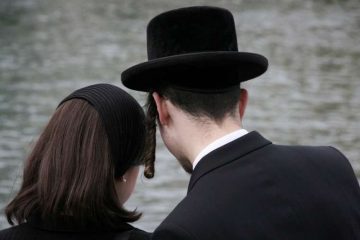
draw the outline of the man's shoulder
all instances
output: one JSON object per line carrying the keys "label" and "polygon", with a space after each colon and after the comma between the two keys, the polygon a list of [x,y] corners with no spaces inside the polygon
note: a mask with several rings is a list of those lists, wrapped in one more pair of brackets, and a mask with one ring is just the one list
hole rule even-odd
{"label": "man's shoulder", "polygon": [[168,219],[163,222],[154,232],[152,238],[153,239],[160,240],[164,239],[181,240],[193,240],[198,239],[191,231],[191,229],[187,228],[188,227],[182,225],[181,222],[175,221],[171,221],[173,220],[168,218]]}
{"label": "man's shoulder", "polygon": [[327,164],[329,166],[342,164],[351,167],[350,162],[343,153],[334,147],[330,146],[317,146],[295,145],[288,145],[272,144],[265,148],[264,147],[262,154],[267,158],[277,160],[291,161],[292,160],[301,160],[301,164],[302,163],[306,164],[310,162],[319,161],[323,164]]}
{"label": "man's shoulder", "polygon": [[[217,199],[210,199],[207,189],[196,190],[188,194],[171,212],[163,221],[153,233],[153,239],[189,239],[193,240],[198,239],[221,239],[223,236],[213,236],[217,234],[217,223],[219,219],[214,218],[214,210],[218,215],[219,212],[225,213],[226,209],[218,209],[214,206],[212,201]],[[219,217],[221,219],[226,217],[226,213],[225,215],[220,214]]]}
{"label": "man's shoulder", "polygon": [[[124,239],[139,240],[144,240],[149,239],[151,238],[151,234],[147,232],[137,228],[133,228],[135,229],[131,230],[128,238],[124,238]],[[121,238],[115,238],[118,239],[123,239]],[[120,234],[119,236],[121,236]]]}
{"label": "man's shoulder", "polygon": [[273,148],[271,155],[275,156],[275,158],[280,158],[283,156],[286,161],[291,161],[291,159],[298,159],[303,161],[301,162],[305,164],[310,163],[321,162],[325,168],[326,166],[331,167],[342,165],[346,166],[351,168],[350,162],[342,152],[335,148],[331,146],[312,146],[290,145],[277,145],[273,144]]}
{"label": "man's shoulder", "polygon": [[266,160],[260,162],[265,165],[267,160],[269,164],[269,168],[277,168],[286,169],[290,171],[296,171],[302,169],[307,170],[306,172],[310,174],[313,171],[316,176],[322,173],[331,174],[341,174],[354,180],[355,174],[350,162],[342,152],[331,146],[313,146],[291,145],[282,145],[272,144],[267,148],[265,148],[262,154]]}
{"label": "man's shoulder", "polygon": [[155,230],[153,234],[153,239],[198,239],[195,234],[194,228],[201,228],[201,213],[202,209],[199,205],[196,198],[188,195],[179,203],[163,221]]}
{"label": "man's shoulder", "polygon": [[322,146],[306,145],[295,145],[281,144],[273,143],[267,146],[270,148],[265,148],[271,151],[275,151],[278,153],[288,154],[291,153],[302,153],[302,156],[309,156],[316,155],[314,156],[321,155],[332,154],[336,153],[336,155],[343,157],[345,156],[337,149],[331,146],[321,145]]}

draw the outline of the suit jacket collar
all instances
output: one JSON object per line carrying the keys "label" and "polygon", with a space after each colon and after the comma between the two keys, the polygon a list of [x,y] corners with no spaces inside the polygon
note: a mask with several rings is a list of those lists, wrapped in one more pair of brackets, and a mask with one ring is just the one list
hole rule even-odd
{"label": "suit jacket collar", "polygon": [[196,183],[198,181],[205,175],[210,172],[220,167],[238,159],[250,153],[271,143],[257,132],[253,131],[215,150],[211,152],[202,159],[195,168],[192,174],[189,184],[188,189],[188,193],[190,192]]}

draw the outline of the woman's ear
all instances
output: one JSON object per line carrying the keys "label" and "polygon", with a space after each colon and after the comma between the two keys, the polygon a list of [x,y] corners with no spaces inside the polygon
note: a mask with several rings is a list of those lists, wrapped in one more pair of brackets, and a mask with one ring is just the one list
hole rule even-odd
{"label": "woman's ear", "polygon": [[165,101],[166,101],[165,99],[156,92],[155,91],[152,95],[156,104],[159,120],[159,121],[161,125],[166,125],[168,121],[169,117],[168,107]]}
{"label": "woman's ear", "polygon": [[240,117],[242,120],[245,113],[245,111],[248,101],[248,93],[246,89],[241,89],[240,91],[240,95],[239,108]]}
{"label": "woman's ear", "polygon": [[138,175],[139,171],[139,166],[133,166],[128,169],[124,174],[124,175],[116,179],[115,180],[115,186],[118,198],[121,204],[123,204],[128,200],[132,193],[134,189]]}

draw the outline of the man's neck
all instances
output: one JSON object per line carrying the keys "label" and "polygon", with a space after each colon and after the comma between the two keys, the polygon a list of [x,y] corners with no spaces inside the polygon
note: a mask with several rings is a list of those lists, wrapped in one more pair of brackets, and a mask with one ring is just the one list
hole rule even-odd
{"label": "man's neck", "polygon": [[203,124],[202,123],[200,127],[199,124],[195,124],[193,128],[190,132],[191,136],[187,137],[187,141],[186,144],[187,148],[186,153],[189,160],[193,165],[196,158],[201,151],[210,144],[222,137],[229,134],[242,128],[240,123],[232,120],[225,121],[220,125],[215,123]]}
{"label": "man's neck", "polygon": [[238,129],[219,138],[214,141],[201,150],[201,151],[196,157],[192,164],[193,168],[194,170],[196,166],[200,161],[203,158],[211,152],[245,135],[248,133],[245,129]]}

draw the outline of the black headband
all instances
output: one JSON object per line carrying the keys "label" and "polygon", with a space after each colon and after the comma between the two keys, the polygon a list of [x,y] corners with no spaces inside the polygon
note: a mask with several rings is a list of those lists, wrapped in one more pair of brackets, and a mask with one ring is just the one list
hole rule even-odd
{"label": "black headband", "polygon": [[[95,84],[76,90],[59,103],[58,107],[65,102],[74,98],[86,100],[88,102],[96,109],[101,118],[107,134],[112,155],[115,166],[115,177],[122,176],[130,166],[140,164],[142,160],[141,158],[145,143],[145,118],[143,110],[136,100],[126,92],[118,87],[108,84]],[[140,147],[136,149],[137,145]]]}

